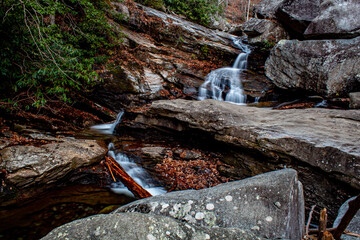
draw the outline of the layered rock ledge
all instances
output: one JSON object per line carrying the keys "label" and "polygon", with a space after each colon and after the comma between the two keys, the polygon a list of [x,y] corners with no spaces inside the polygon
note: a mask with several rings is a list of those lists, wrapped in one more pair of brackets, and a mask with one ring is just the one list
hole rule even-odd
{"label": "layered rock ledge", "polygon": [[354,110],[308,109],[275,110],[235,105],[234,104],[212,100],[198,101],[175,100],[171,101],[155,101],[148,111],[137,116],[135,124],[151,127],[180,131],[197,129],[211,134],[215,140],[243,148],[256,150],[263,155],[274,159],[285,158],[292,158],[315,167],[356,188],[360,190],[360,150],[359,145],[360,111]]}
{"label": "layered rock ledge", "polygon": [[4,169],[7,173],[6,180],[18,189],[33,188],[37,188],[40,186],[48,185],[57,182],[76,169],[90,165],[100,161],[105,156],[107,149],[103,148],[94,140],[85,140],[70,138],[55,138],[42,135],[33,134],[33,138],[45,138],[51,142],[47,144],[39,146],[27,145],[9,146],[0,151],[0,168]]}

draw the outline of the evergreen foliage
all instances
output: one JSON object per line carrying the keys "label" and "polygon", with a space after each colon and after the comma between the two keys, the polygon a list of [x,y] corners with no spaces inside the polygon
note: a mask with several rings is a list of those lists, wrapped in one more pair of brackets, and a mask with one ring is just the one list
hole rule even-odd
{"label": "evergreen foliage", "polygon": [[179,14],[183,15],[190,20],[203,25],[207,27],[210,23],[211,17],[223,13],[223,7],[218,0],[137,0],[137,2],[156,9],[161,10],[165,8],[165,7],[169,10]]}
{"label": "evergreen foliage", "polygon": [[108,4],[103,0],[3,0],[0,4],[0,34],[1,38],[0,65],[1,80],[0,85],[0,91],[8,94],[4,97],[0,97],[1,101],[7,101],[15,105],[26,99],[31,101],[32,106],[40,107],[46,103],[47,99],[58,98],[65,102],[70,102],[69,93],[87,89],[96,81],[97,75],[94,69],[94,64],[104,63],[107,50],[111,48],[118,38],[115,34],[105,15]]}

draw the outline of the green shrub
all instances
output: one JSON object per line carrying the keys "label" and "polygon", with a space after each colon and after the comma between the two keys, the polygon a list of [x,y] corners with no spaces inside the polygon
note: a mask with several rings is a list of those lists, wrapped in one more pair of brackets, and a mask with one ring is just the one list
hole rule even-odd
{"label": "green shrub", "polygon": [[163,0],[138,0],[136,1],[144,5],[158,10],[162,10],[162,12],[165,8]]}
{"label": "green shrub", "polygon": [[177,13],[185,16],[189,19],[193,21],[203,25],[208,26],[210,22],[212,16],[223,12],[222,6],[218,4],[218,0],[165,0],[165,5],[171,10]]}
{"label": "green shrub", "polygon": [[[1,76],[0,91],[7,92],[7,99],[2,97],[1,101],[9,101],[14,103],[24,98],[31,99],[33,107],[39,107],[45,104],[48,99],[58,98],[65,102],[70,102],[69,93],[85,90],[95,82],[97,78],[94,68],[94,64],[102,63],[106,60],[107,50],[117,43],[117,37],[105,15],[105,11],[108,6],[104,0],[4,0],[0,4],[0,18],[2,22],[0,26],[0,36],[2,36],[2,49],[0,53],[0,72]],[[25,92],[27,97],[19,98],[13,98]]]}
{"label": "green shrub", "polygon": [[212,16],[223,13],[223,6],[218,4],[218,0],[135,0],[138,2],[145,5],[159,10],[163,10],[165,6],[169,10],[179,14],[183,15],[190,20],[208,27]]}

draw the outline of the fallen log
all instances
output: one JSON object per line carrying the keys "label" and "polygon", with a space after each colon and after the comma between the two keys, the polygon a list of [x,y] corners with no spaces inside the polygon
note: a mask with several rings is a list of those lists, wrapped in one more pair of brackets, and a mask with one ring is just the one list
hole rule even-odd
{"label": "fallen log", "polygon": [[[118,162],[117,162],[111,157],[109,157],[105,156],[105,160],[109,169],[112,175],[116,176],[137,198],[145,198],[153,196],[146,190],[132,179],[121,166]],[[111,168],[113,171],[110,170]]]}

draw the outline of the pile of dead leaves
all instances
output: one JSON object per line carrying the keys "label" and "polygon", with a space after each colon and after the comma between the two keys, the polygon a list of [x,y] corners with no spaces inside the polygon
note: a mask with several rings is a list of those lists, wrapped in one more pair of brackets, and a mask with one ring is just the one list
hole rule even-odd
{"label": "pile of dead leaves", "polygon": [[215,159],[204,159],[184,160],[174,159],[172,152],[168,152],[168,153],[161,163],[156,165],[155,168],[156,171],[160,177],[168,186],[172,186],[169,191],[181,190],[190,189],[200,189],[212,187],[225,182],[229,182],[228,178],[220,176],[217,167],[222,164],[219,160]]}

